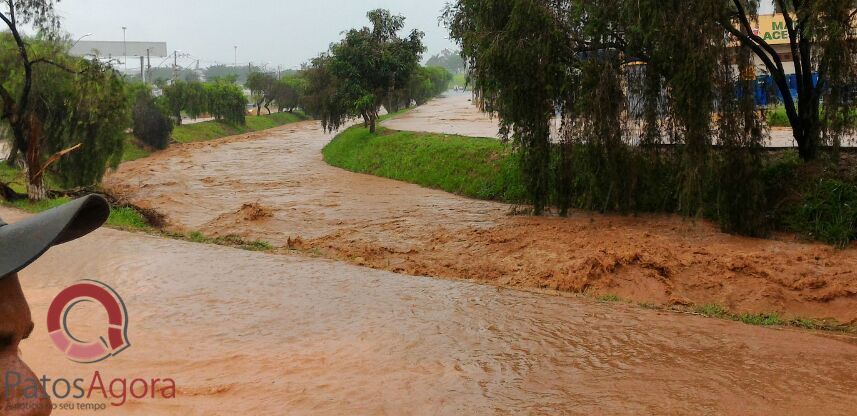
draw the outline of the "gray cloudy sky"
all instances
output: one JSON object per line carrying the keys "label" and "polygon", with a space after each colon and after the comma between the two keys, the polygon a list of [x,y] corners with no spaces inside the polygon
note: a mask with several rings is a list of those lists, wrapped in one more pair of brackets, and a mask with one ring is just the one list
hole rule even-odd
{"label": "gray cloudy sky", "polygon": [[[238,45],[238,62],[259,64],[268,63],[274,67],[294,68],[326,49],[330,43],[341,39],[340,32],[352,28],[366,25],[365,13],[371,9],[384,8],[405,16],[408,30],[416,28],[425,32],[426,58],[446,48],[454,48],[445,29],[438,24],[438,18],[447,0],[280,0],[258,1],[213,0],[61,0],[57,8],[63,19],[63,28],[75,38],[92,32],[88,40],[122,40],[122,26],[127,26],[127,41],[166,41],[170,51],[179,50],[201,60],[199,65],[206,66],[216,63],[232,63],[234,59],[233,45]],[[180,59],[180,65],[191,65],[192,58]]]}
{"label": "gray cloudy sky", "polygon": [[[367,24],[365,12],[375,8],[386,8],[407,18],[407,31],[416,28],[426,32],[425,42],[428,48],[425,59],[445,48],[455,49],[454,43],[448,39],[448,33],[437,21],[447,0],[280,0],[258,1],[214,0],[61,0],[57,9],[63,18],[63,27],[74,39],[88,33],[93,33],[87,40],[122,40],[122,26],[127,26],[127,41],[166,41],[170,51],[179,50],[193,57],[180,59],[180,65],[189,66],[199,58],[201,67],[223,62],[230,65],[234,59],[234,45],[238,45],[238,62],[245,65],[249,62],[260,65],[267,63],[272,67],[295,68],[326,49],[330,43],[338,40],[342,31]],[[773,9],[769,4],[762,9]],[[763,5],[771,0],[762,0]]]}

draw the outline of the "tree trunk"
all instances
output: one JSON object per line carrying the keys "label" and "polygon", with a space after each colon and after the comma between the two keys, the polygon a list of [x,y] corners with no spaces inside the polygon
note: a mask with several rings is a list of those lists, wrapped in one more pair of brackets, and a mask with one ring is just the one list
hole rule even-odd
{"label": "tree trunk", "polygon": [[370,116],[369,125],[369,130],[370,134],[374,134],[376,131],[376,117],[372,116]]}
{"label": "tree trunk", "polygon": [[260,116],[261,112],[261,104],[257,103],[256,105],[257,109],[256,114],[257,117]]}
{"label": "tree trunk", "polygon": [[27,192],[29,200],[34,202],[39,201],[45,200],[47,197],[47,189],[45,183],[44,178],[42,174],[34,175],[30,175],[28,170],[29,178],[27,188]]}
{"label": "tree trunk", "polygon": [[34,114],[30,114],[27,119],[28,128],[27,133],[28,138],[25,157],[27,178],[27,188],[28,198],[32,201],[40,201],[45,199],[47,195],[47,191],[44,181],[41,162],[41,153],[42,129]]}

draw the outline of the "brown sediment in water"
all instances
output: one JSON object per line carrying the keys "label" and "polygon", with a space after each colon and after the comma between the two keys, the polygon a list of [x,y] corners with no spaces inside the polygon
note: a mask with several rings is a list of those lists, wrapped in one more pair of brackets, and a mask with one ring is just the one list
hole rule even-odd
{"label": "brown sediment in water", "polygon": [[[836,250],[825,245],[804,243],[785,236],[775,241],[724,235],[709,223],[672,216],[625,217],[577,213],[570,219],[511,216],[508,205],[464,198],[410,184],[345,171],[325,165],[319,151],[334,135],[324,133],[317,122],[302,122],[265,132],[173,148],[122,166],[104,181],[109,191],[138,206],[163,213],[171,230],[200,231],[209,236],[237,235],[248,240],[264,240],[275,247],[304,249],[357,264],[401,273],[473,280],[520,288],[544,288],[601,295],[609,294],[645,304],[720,304],[735,313],[778,313],[786,317],[831,318],[843,323],[857,323],[857,249]],[[242,213],[246,204],[258,204],[267,210],[263,219],[249,220]]]}
{"label": "brown sediment in water", "polygon": [[[402,276],[343,263],[301,256],[258,253],[104,229],[77,241],[54,248],[22,273],[21,280],[36,322],[36,332],[22,344],[22,355],[39,376],[89,379],[96,369],[106,378],[175,378],[179,390],[176,400],[129,399],[116,413],[138,415],[395,414],[399,415],[522,414],[850,414],[857,404],[857,375],[850,364],[857,361],[857,342],[850,336],[768,328],[571,297],[545,295],[450,280]],[[53,347],[43,323],[51,300],[67,285],[84,278],[101,280],[117,290],[128,308],[130,349],[97,365],[73,364]],[[93,304],[81,304],[74,334],[86,337],[100,334],[108,320]],[[0,206],[2,218],[15,221],[23,216]],[[87,402],[105,402],[97,396]]]}

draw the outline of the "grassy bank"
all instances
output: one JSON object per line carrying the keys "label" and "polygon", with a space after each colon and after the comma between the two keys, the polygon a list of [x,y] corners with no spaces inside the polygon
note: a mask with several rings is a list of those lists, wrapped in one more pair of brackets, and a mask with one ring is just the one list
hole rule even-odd
{"label": "grassy bank", "polygon": [[[302,121],[308,118],[301,113],[285,113],[274,113],[270,115],[250,116],[246,117],[246,125],[240,125],[219,121],[212,121],[176,126],[172,134],[173,141],[180,143],[187,143],[203,141],[208,141],[230,136],[269,129],[296,122]],[[123,156],[123,161],[132,161],[149,156],[150,152],[142,148],[132,135],[128,135]]]}
{"label": "grassy bank", "polygon": [[[767,114],[769,125],[772,127],[783,127],[787,128],[791,127],[789,120],[784,107],[782,106],[777,106],[770,109]],[[857,108],[852,111],[852,119],[857,120]]]}
{"label": "grassy bank", "polygon": [[467,82],[466,76],[463,72],[459,74],[454,74],[453,79],[450,84],[450,88],[463,88],[466,86]]}
{"label": "grassy bank", "polygon": [[[380,128],[376,134],[370,134],[366,128],[354,127],[343,132],[323,149],[324,160],[329,164],[351,171],[389,178],[474,198],[515,203],[526,202],[526,189],[517,158],[508,145],[495,140],[440,134],[397,131]],[[759,184],[766,190],[765,214],[772,231],[794,232],[810,240],[822,241],[839,247],[847,246],[857,239],[857,180],[839,168],[852,162],[843,155],[840,162],[821,160],[807,164],[801,162],[793,152],[765,153]],[[669,204],[657,205],[662,201],[676,200],[669,187],[664,190],[650,184],[668,183],[671,179],[671,170],[657,164],[651,166],[642,164],[637,176],[648,181],[648,185],[640,188],[650,191],[631,196],[637,199],[638,212],[674,212]],[[576,184],[591,184],[591,172],[576,172]],[[717,197],[716,181],[707,181],[705,194]],[[576,209],[593,209],[585,197],[573,202]],[[704,212],[706,217],[718,221],[718,212]],[[587,189],[578,189],[576,195],[586,195]]]}
{"label": "grassy bank", "polygon": [[324,160],[330,164],[347,170],[399,180],[474,198],[512,202],[524,201],[525,194],[517,163],[509,146],[496,140],[449,135],[395,131],[379,127],[377,134],[370,134],[368,130],[359,126],[347,129],[323,149]]}

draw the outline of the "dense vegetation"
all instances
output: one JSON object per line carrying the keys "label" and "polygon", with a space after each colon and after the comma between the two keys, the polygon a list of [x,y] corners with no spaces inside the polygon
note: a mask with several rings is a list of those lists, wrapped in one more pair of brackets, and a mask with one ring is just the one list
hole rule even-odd
{"label": "dense vegetation", "polygon": [[69,43],[45,37],[28,40],[26,59],[22,58],[18,44],[24,40],[14,34],[3,33],[0,37],[0,95],[3,99],[0,121],[10,126],[11,152],[5,156],[8,166],[23,165],[27,179],[27,194],[31,199],[38,200],[46,198],[45,174],[51,173],[59,184],[68,188],[90,186],[99,183],[108,166],[115,166],[121,159],[125,128],[130,122],[130,109],[122,77],[111,68],[99,62],[70,57],[66,52]]}
{"label": "dense vegetation", "polygon": [[[517,154],[511,145],[492,139],[474,138],[440,134],[393,131],[381,127],[375,135],[360,126],[345,130],[323,149],[324,160],[331,165],[352,171],[404,181],[469,197],[521,204],[528,200],[527,183]],[[771,204],[764,214],[774,230],[794,232],[808,239],[823,241],[841,247],[857,239],[857,182],[852,173],[844,175],[835,170],[808,173],[818,167],[802,163],[795,151],[765,152],[761,160],[760,185]],[[633,199],[641,206],[639,211],[661,211],[675,202],[674,188],[678,179],[659,172],[647,172],[650,192]],[[592,180],[587,171],[574,171],[571,181],[583,187]],[[717,195],[719,183],[706,181],[705,194]],[[606,200],[576,201],[579,206],[591,206],[601,211],[596,205]],[[704,212],[707,218],[718,219],[719,212]],[[854,155],[843,164],[843,168],[854,163]]]}
{"label": "dense vegetation", "polygon": [[331,131],[339,128],[350,118],[361,117],[371,132],[375,131],[380,110],[383,105],[391,113],[408,106],[414,101],[424,101],[429,97],[446,90],[452,78],[443,68],[420,68],[419,62],[425,49],[422,42],[423,33],[414,29],[407,37],[400,37],[399,32],[404,28],[405,17],[393,15],[388,10],[378,9],[367,13],[371,26],[347,31],[343,40],[330,46],[329,51],[312,60],[311,65],[304,71],[305,85],[304,109],[309,114],[321,120],[324,128]]}
{"label": "dense vegetation", "polygon": [[[769,215],[779,202],[766,181],[767,163],[761,152],[768,124],[754,103],[755,79],[743,75],[753,72],[753,58],[759,58],[774,79],[774,89],[779,91],[803,161],[836,162],[837,154],[819,154],[822,145],[836,147],[852,127],[854,101],[847,91],[857,80],[857,42],[853,41],[855,1],[828,0],[813,2],[778,0],[780,8],[793,12],[786,21],[794,57],[799,68],[797,96],[793,101],[778,54],[769,55],[770,46],[753,32],[750,22],[757,12],[759,2],[740,0],[665,1],[643,0],[553,1],[513,0],[459,0],[448,6],[445,16],[452,35],[460,43],[471,72],[471,83],[485,109],[499,114],[503,133],[519,152],[529,198],[537,214],[554,205],[565,215],[571,207],[622,212],[661,211],[716,217],[725,231],[761,236],[778,227],[780,217]],[[814,178],[805,176],[832,168],[801,168],[790,184],[793,189]],[[549,123],[558,115],[562,128],[553,135]],[[694,22],[692,30],[675,22]],[[807,81],[815,74],[820,82]]]}

